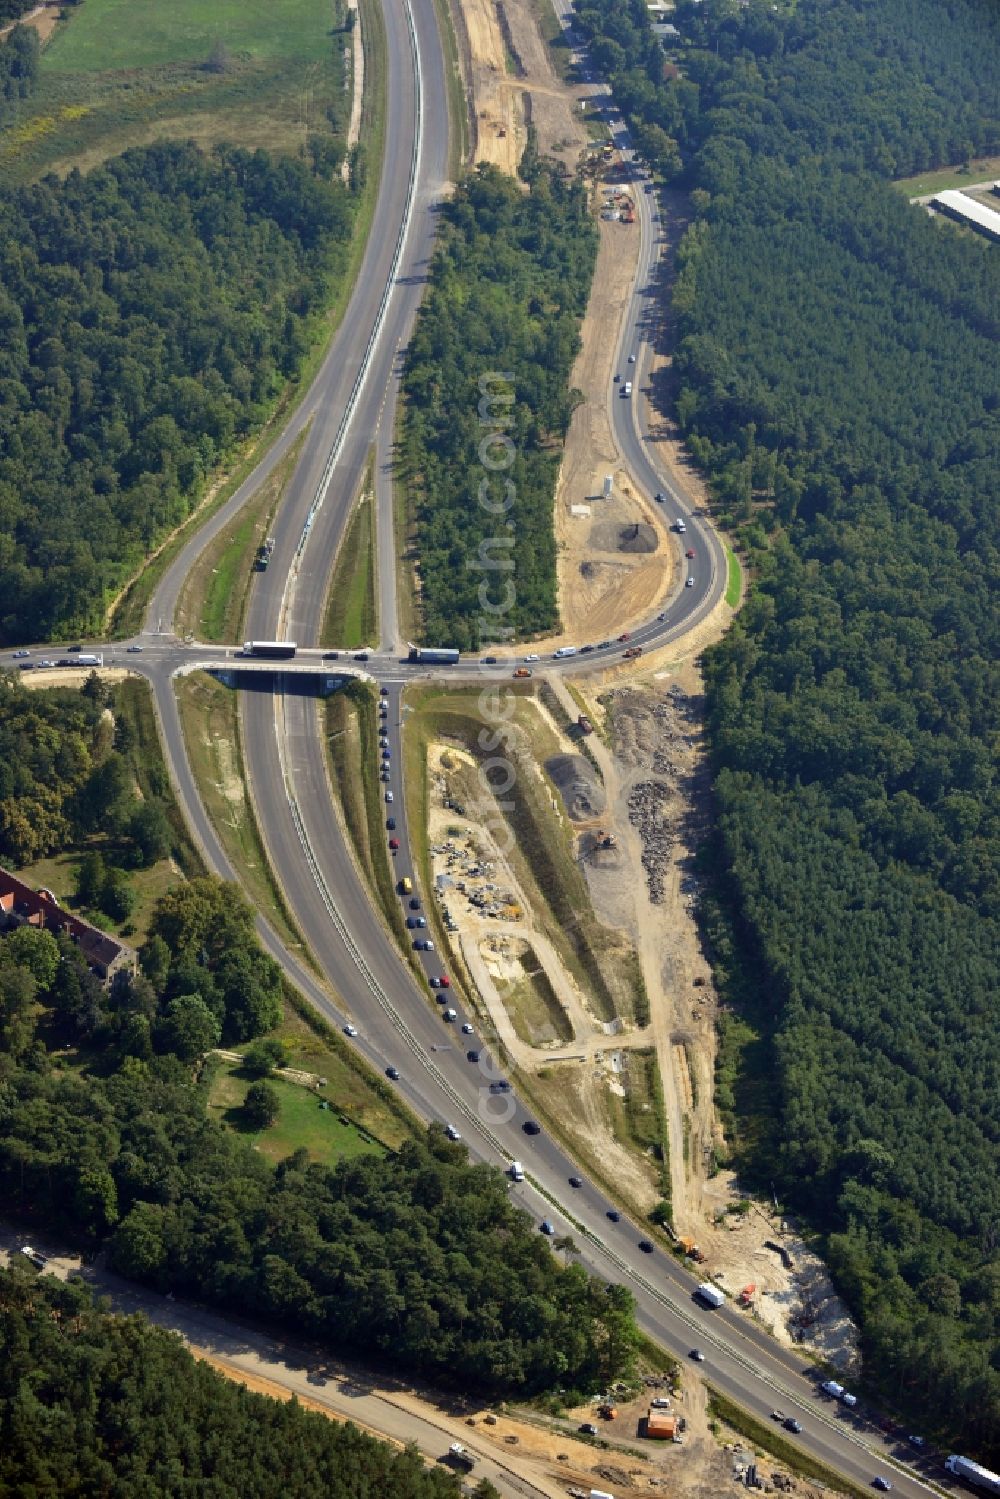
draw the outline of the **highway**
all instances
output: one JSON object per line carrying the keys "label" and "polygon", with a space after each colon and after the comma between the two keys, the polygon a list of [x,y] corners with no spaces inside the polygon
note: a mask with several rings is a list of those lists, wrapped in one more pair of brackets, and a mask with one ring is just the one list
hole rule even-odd
{"label": "highway", "polygon": [[[400,659],[394,595],[394,555],[379,552],[383,645],[364,660],[326,656],[318,647],[330,568],[373,447],[377,454],[379,538],[391,542],[391,493],[387,473],[400,358],[422,291],[447,164],[446,88],[432,0],[385,7],[389,72],[386,161],[368,255],[339,331],[308,397],[257,472],[181,553],[155,592],[141,638],[105,648],[108,664],[129,664],[151,680],[168,763],[179,801],[210,868],[227,878],[236,878],[203,809],[188,765],[172,683],[173,673],[199,666],[240,674],[244,756],[249,788],[269,859],[310,950],[328,978],[326,986],[261,922],[261,939],[307,998],[333,1023],[358,1029],[354,1043],[377,1069],[398,1068],[400,1093],[419,1116],[452,1125],[475,1156],[504,1166],[514,1156],[524,1161],[529,1180],[510,1191],[527,1212],[573,1234],[590,1269],[631,1287],[643,1330],[683,1357],[695,1345],[705,1352],[704,1373],[719,1389],[763,1417],[776,1405],[802,1422],[801,1446],[860,1484],[891,1468],[895,1490],[906,1496],[928,1493],[926,1486],[891,1461],[901,1454],[862,1422],[816,1397],[816,1376],[805,1358],[786,1350],[733,1308],[710,1313],[693,1300],[694,1278],[658,1246],[649,1255],[638,1247],[645,1233],[625,1217],[610,1220],[611,1204],[592,1183],[569,1187],[579,1168],[546,1132],[526,1133],[529,1116],[516,1095],[491,1090],[500,1075],[457,988],[447,990],[450,1006],[435,1005],[429,979],[443,973],[438,953],[417,954],[419,981],[373,907],[334,810],[319,722],[316,678],[355,673],[374,679],[385,692],[388,765],[386,816],[396,818],[396,876],[414,879],[402,775],[403,686],[435,674]],[[180,588],[195,558],[310,422],[308,434],[274,530],[276,545],[269,569],[256,577],[246,629],[250,638],[295,640],[308,648],[280,667],[240,657],[233,649],[181,643],[169,633]],[[726,583],[721,544],[654,467],[641,391],[651,355],[641,336],[659,245],[650,198],[640,193],[641,274],[620,337],[621,370],[636,369],[634,399],[609,394],[616,435],[635,480],[648,494],[668,493],[673,517],[685,517],[694,587],[684,587],[685,570],[662,616],[632,634],[631,643],[648,647],[681,637],[713,607]],[[581,641],[595,650],[533,668],[582,674],[621,660],[622,646]],[[469,661],[444,673],[454,680],[509,678],[513,657],[493,667]]]}

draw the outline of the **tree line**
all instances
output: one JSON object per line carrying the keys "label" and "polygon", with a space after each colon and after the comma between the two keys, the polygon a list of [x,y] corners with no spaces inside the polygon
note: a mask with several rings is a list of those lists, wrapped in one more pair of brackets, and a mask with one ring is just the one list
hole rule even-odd
{"label": "tree line", "polygon": [[265,416],[282,383],[294,375],[309,344],[310,326],[343,273],[353,219],[353,197],[339,181],[315,175],[301,162],[225,147],[204,153],[190,144],[165,143],[126,153],[93,170],[0,191],[0,329],[2,333],[0,488],[0,641],[57,638],[101,627],[104,604],[169,528],[183,521],[219,463]]}
{"label": "tree line", "polygon": [[[235,887],[204,875],[173,886],[155,906],[136,974],[121,972],[103,989],[70,939],[25,926],[0,935],[0,1194],[9,1211],[107,1256],[119,1271],[155,1287],[205,1297],[232,1312],[262,1317],[339,1349],[374,1356],[484,1394],[601,1388],[632,1366],[636,1333],[631,1295],[555,1258],[530,1216],[513,1206],[501,1171],[469,1164],[465,1148],[448,1141],[439,1126],[395,1155],[364,1157],[327,1169],[299,1151],[274,1168],[239,1134],[207,1116],[212,1048],[265,1038],[282,1017],[282,975],[256,938],[253,910]],[[70,748],[100,730],[88,697],[74,716],[69,692],[54,693],[56,713],[31,724],[56,765]],[[20,684],[1,705],[27,734]],[[278,1051],[262,1042],[254,1049],[253,1068],[263,1072]]]}
{"label": "tree line", "polygon": [[[347,1424],[247,1390],[191,1356],[177,1338],[138,1316],[114,1316],[100,1306],[84,1283],[63,1283],[20,1264],[0,1273],[0,1342],[5,1350],[0,1370],[0,1491],[15,1495],[211,1495],[218,1499],[281,1499],[325,1494],[330,1499],[454,1499],[460,1490],[456,1476],[428,1466],[415,1450],[400,1452]],[[475,1489],[475,1499],[496,1499],[496,1488],[483,1479]]]}
{"label": "tree line", "polygon": [[975,0],[949,5],[947,28],[932,3],[758,5],[679,4],[682,39],[671,63],[655,46],[640,6],[613,0],[587,11],[588,25],[616,68],[615,85],[666,174],[690,188],[696,218],[680,246],[673,300],[677,420],[753,566],[754,591],[733,628],[705,660],[718,828],[707,856],[717,878],[705,914],[723,996],[718,1094],[740,1170],[781,1192],[822,1230],[833,1276],[861,1324],[867,1376],[923,1424],[990,1458],[1000,1455],[1000,1104],[995,966],[1000,910],[1000,829],[995,760],[1000,642],[995,601],[1000,540],[994,499],[1000,451],[1000,263],[994,247],[912,207],[884,178],[996,147],[1000,114],[1000,30],[994,8]]}
{"label": "tree line", "polygon": [[[442,207],[440,232],[427,292],[407,354],[398,473],[413,495],[424,638],[430,643],[472,649],[491,637],[487,620],[523,636],[555,627],[557,615],[553,504],[561,446],[576,399],[567,382],[579,345],[579,324],[586,307],[596,251],[596,235],[581,187],[565,181],[551,165],[528,156],[529,190],[489,166],[480,166]],[[484,465],[479,448],[491,425],[480,414],[484,394],[505,447],[486,451],[493,470]],[[479,487],[487,482],[485,505]]]}

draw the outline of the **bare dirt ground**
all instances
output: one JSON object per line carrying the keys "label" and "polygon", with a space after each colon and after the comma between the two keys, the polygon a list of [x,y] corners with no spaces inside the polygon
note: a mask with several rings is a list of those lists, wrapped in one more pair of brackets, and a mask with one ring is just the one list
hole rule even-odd
{"label": "bare dirt ground", "polygon": [[514,177],[526,144],[528,123],[535,128],[540,153],[564,163],[571,172],[587,139],[578,107],[578,91],[564,87],[555,73],[527,0],[461,0],[460,42],[466,79],[471,91],[474,116],[475,162],[489,162]]}
{"label": "bare dirt ground", "polygon": [[[611,881],[590,863],[584,863],[596,912],[603,920],[627,925],[637,944],[650,1001],[651,1029],[663,1081],[671,1146],[670,1171],[675,1229],[701,1246],[705,1271],[735,1297],[745,1286],[754,1285],[753,1313],[787,1343],[804,1342],[845,1370],[857,1364],[857,1336],[820,1260],[766,1204],[752,1204],[748,1212],[733,1211],[745,1196],[732,1172],[715,1169],[716,1151],[724,1145],[714,1108],[715,1027],[717,1002],[694,914],[700,884],[693,861],[710,817],[710,789],[703,738],[703,688],[697,658],[688,654],[685,641],[685,655],[661,666],[650,679],[597,693],[592,705],[592,719],[604,728],[612,748],[592,736],[609,800],[605,819],[617,838],[622,866]],[[700,628],[698,645],[718,629],[718,621]]]}
{"label": "bare dirt ground", "polygon": [[461,13],[464,32],[463,61],[468,83],[471,87],[474,112],[475,163],[489,162],[511,176],[516,176],[518,164],[527,140],[523,102],[520,91],[511,87],[507,69],[506,49],[495,0],[462,0]]}

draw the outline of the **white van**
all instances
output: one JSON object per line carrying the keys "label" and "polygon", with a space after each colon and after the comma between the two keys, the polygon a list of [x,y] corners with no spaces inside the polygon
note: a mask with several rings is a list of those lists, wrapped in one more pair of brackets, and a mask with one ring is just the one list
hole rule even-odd
{"label": "white van", "polygon": [[523,1182],[525,1178],[525,1174],[523,1164],[517,1160],[513,1160],[510,1165],[509,1170],[509,1174],[514,1182]]}
{"label": "white van", "polygon": [[578,649],[576,646],[564,646],[556,650],[554,654],[555,659],[576,656]]}
{"label": "white van", "polygon": [[625,381],[622,388],[623,398],[629,398],[632,393],[632,381]]}

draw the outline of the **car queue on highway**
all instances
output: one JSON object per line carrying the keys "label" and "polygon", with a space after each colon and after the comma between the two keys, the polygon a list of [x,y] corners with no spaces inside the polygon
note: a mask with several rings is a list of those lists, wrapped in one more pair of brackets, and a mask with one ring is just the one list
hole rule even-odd
{"label": "car queue on highway", "polygon": [[[525,1108],[484,1042],[439,952],[424,945],[402,957],[369,904],[326,798],[322,756],[306,740],[314,725],[310,701],[287,694],[281,683],[307,673],[363,675],[380,684],[378,770],[385,814],[385,835],[409,942],[433,942],[420,925],[435,894],[421,888],[409,838],[402,768],[403,686],[442,671],[403,659],[396,640],[361,661],[325,662],[319,647],[277,667],[240,658],[232,649],[179,642],[168,633],[183,567],[177,566],[150,606],[147,633],[119,649],[152,681],[179,794],[213,867],[229,879],[234,873],[208,825],[189,774],[170,683],[173,672],[200,664],[224,672],[274,673],[276,705],[248,693],[247,770],[266,845],[313,954],[336,983],[339,999],[333,1004],[266,926],[267,945],[301,989],[399,1089],[412,1108],[467,1143],[475,1154],[502,1166],[523,1158],[526,1180],[511,1182],[511,1191],[540,1226],[574,1238],[589,1269],[632,1288],[643,1327],[676,1351],[704,1363],[713,1384],[758,1414],[768,1415],[778,1397],[813,1452],[856,1479],[871,1482],[873,1436],[818,1402],[815,1376],[754,1324],[728,1306],[712,1311],[696,1300],[694,1279],[595,1186]],[[392,424],[395,386],[382,376],[416,306],[415,274],[433,236],[431,204],[446,175],[446,150],[420,132],[442,129],[430,107],[446,99],[432,4],[416,5],[412,47],[404,19],[387,11],[390,69],[414,65],[416,103],[404,87],[390,89],[390,129],[401,153],[409,130],[417,139],[417,178],[410,197],[427,205],[408,242],[398,197],[372,232],[372,246],[382,254],[389,232],[407,249],[399,270],[386,270],[393,296],[377,312],[370,285],[361,287],[360,311],[345,314],[346,341],[335,340],[321,374],[328,408],[342,411],[360,390],[325,508],[317,512],[316,495],[330,462],[316,422],[274,528],[276,545],[270,568],[256,580],[247,633],[319,639],[327,577],[380,420]],[[682,522],[687,564],[666,610],[625,639],[607,640],[546,656],[544,670],[579,673],[622,664],[628,652],[673,640],[709,611],[725,586],[725,561],[718,540],[690,511],[650,459],[639,399],[614,401],[614,428],[635,480]],[[636,291],[622,335],[622,365],[636,349],[635,386],[641,388],[648,351],[642,340],[642,293]],[[514,658],[460,662],[452,675],[541,671],[540,651]],[[649,205],[642,202],[639,286],[648,286],[656,251]],[[361,347],[376,375],[360,386],[354,351]],[[904,1473],[901,1492],[926,1493],[924,1486]],[[187,566],[213,533],[204,531],[198,548],[186,548]],[[419,993],[407,963],[411,956],[423,978]]]}

